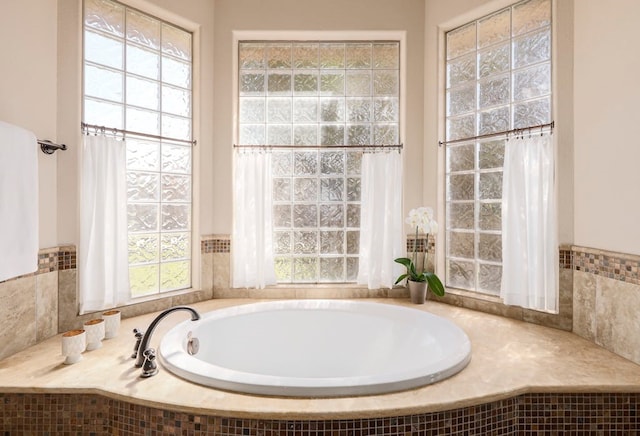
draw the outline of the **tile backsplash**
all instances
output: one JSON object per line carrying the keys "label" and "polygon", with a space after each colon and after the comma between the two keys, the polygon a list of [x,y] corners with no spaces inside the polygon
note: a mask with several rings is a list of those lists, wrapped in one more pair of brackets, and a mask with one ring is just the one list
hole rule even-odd
{"label": "tile backsplash", "polygon": [[230,240],[229,236],[224,236],[210,235],[208,236],[203,236],[201,243],[201,253],[230,253]]}

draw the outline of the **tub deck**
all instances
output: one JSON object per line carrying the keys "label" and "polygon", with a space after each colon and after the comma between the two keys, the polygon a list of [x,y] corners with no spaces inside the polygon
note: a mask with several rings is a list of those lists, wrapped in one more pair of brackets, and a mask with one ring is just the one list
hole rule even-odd
{"label": "tub deck", "polygon": [[[145,329],[157,313],[123,320],[118,337],[103,342],[103,348],[83,353],[83,361],[73,365],[64,365],[60,350],[61,339],[58,335],[0,361],[0,393],[79,393],[97,394],[135,404],[189,413],[242,418],[269,419],[325,419],[368,418],[409,415],[455,409],[507,398],[526,393],[640,393],[640,366],[591,343],[571,333],[430,301],[422,306],[412,305],[408,300],[372,299],[370,301],[401,305],[428,311],[453,321],[467,333],[472,343],[472,358],[467,368],[449,379],[427,386],[397,393],[343,398],[310,399],[265,397],[227,392],[190,383],[175,376],[160,365],[160,373],[148,379],[139,378],[140,369],[134,367],[130,356],[134,342],[132,331],[134,327]],[[163,334],[176,324],[188,318],[187,312],[176,312],[159,324],[152,341],[152,346],[157,347]],[[192,306],[202,313],[218,308],[258,301],[223,299],[197,303]]]}

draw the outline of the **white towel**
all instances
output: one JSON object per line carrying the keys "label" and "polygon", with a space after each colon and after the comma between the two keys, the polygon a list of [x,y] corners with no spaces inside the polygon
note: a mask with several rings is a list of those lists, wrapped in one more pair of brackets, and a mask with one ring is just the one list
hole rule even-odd
{"label": "white towel", "polygon": [[38,180],[37,139],[33,133],[19,127],[0,121],[0,281],[36,271],[38,266],[39,239],[38,210]]}

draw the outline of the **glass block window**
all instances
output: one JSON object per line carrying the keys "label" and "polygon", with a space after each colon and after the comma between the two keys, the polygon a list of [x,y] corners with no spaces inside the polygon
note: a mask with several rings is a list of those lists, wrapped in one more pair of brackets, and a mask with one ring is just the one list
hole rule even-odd
{"label": "glass block window", "polygon": [[[549,123],[552,118],[551,71],[551,0],[529,0],[523,1],[450,31],[446,35],[446,140],[454,140]],[[506,143],[505,138],[465,141],[446,146],[446,286],[496,295],[500,293],[502,266],[501,239],[502,168]]]}
{"label": "glass block window", "polygon": [[[192,140],[192,33],[111,0],[84,0],[84,80],[83,119],[86,123],[179,139]],[[191,287],[192,150],[192,146],[169,141],[140,139],[129,135],[126,139],[127,154],[128,232],[131,294],[134,297]]]}
{"label": "glass block window", "polygon": [[[360,211],[360,176],[361,150],[349,150],[360,145],[394,145],[399,143],[399,43],[376,41],[338,42],[247,42],[239,43],[239,143],[243,145],[281,145],[294,146],[289,150],[274,150],[273,155],[273,230],[277,280],[281,283],[324,283],[355,282],[358,270]],[[338,148],[320,148],[311,146],[332,146]]]}

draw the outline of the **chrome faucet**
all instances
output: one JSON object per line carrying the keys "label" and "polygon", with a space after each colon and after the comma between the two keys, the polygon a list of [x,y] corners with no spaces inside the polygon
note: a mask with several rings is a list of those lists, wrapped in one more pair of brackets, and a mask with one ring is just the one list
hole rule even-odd
{"label": "chrome faucet", "polygon": [[159,322],[168,315],[176,311],[183,310],[189,311],[191,314],[191,320],[195,321],[201,318],[200,314],[193,308],[186,306],[175,306],[160,313],[150,324],[143,337],[137,350],[137,357],[135,365],[137,367],[143,367],[142,377],[149,377],[154,375],[158,372],[157,365],[155,362],[155,349],[149,347],[150,340],[154,330]]}

